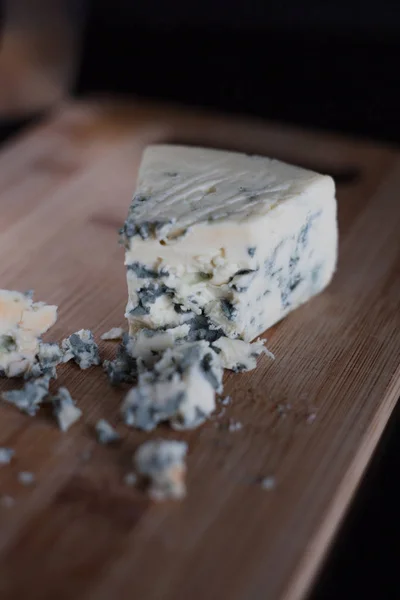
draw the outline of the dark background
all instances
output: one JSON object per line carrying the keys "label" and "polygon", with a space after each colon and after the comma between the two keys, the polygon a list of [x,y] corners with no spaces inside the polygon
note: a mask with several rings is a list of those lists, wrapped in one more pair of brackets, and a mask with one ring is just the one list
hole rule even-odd
{"label": "dark background", "polygon": [[[367,2],[355,1],[284,0],[279,2],[239,0],[100,0],[88,2],[74,0],[70,4],[76,12],[85,13],[82,50],[74,90],[77,95],[96,92],[112,92],[166,100],[330,130],[396,143],[400,143],[400,0]],[[310,600],[356,600],[370,597],[382,600],[400,597],[400,579],[397,575],[400,544],[398,477],[400,473],[400,412],[397,408],[393,416],[331,551]],[[3,138],[15,130],[15,124],[3,123]]]}
{"label": "dark background", "polygon": [[381,138],[393,141],[400,141],[400,121],[399,114],[400,0],[365,1],[347,0],[282,0],[278,2],[246,0],[121,0],[115,1],[97,0],[93,5],[87,23],[82,67],[76,90],[87,90],[128,92],[204,106]]}

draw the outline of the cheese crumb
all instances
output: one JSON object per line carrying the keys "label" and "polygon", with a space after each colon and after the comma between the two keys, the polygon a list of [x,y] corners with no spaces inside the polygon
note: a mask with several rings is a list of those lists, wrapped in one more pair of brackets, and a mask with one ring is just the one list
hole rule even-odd
{"label": "cheese crumb", "polygon": [[212,346],[219,354],[221,360],[222,366],[235,372],[243,372],[255,369],[257,365],[257,359],[262,353],[266,353],[270,358],[274,358],[273,354],[264,346],[265,341],[258,340],[252,343],[249,343],[239,339],[232,339],[222,336],[214,342]]}
{"label": "cheese crumb", "polygon": [[39,338],[44,333],[54,324],[57,318],[57,307],[48,305],[42,302],[33,302],[32,293],[24,294],[16,291],[0,290],[0,373],[8,377],[15,377],[24,375],[33,365],[39,349]]}
{"label": "cheese crumb", "polygon": [[274,489],[276,485],[276,481],[274,476],[268,476],[263,478],[260,482],[262,489],[267,490],[269,491]]}
{"label": "cheese crumb", "polygon": [[136,359],[132,357],[127,347],[130,339],[128,335],[124,334],[122,341],[118,348],[115,360],[105,360],[103,363],[103,368],[107,375],[109,380],[112,385],[119,385],[123,383],[133,383],[137,375],[137,363]]}
{"label": "cheese crumb", "polygon": [[149,431],[153,430],[161,422],[168,421],[174,429],[193,429],[202,424],[211,414],[215,409],[215,392],[222,392],[222,368],[220,364],[218,355],[212,351],[208,342],[203,341],[199,342],[177,344],[173,349],[168,348],[152,369],[148,370],[142,367],[138,377],[138,385],[130,391],[123,402],[121,410],[126,425]]}
{"label": "cheese crumb", "polygon": [[9,464],[15,453],[14,449],[8,448],[4,447],[0,448],[0,465],[2,465]]}
{"label": "cheese crumb", "polygon": [[114,327],[109,330],[101,335],[101,339],[106,341],[111,340],[118,340],[123,338],[124,333],[124,329],[121,327]]}
{"label": "cheese crumb", "polygon": [[57,343],[44,343],[40,342],[37,354],[34,362],[25,375],[26,378],[34,378],[46,375],[53,379],[57,379],[56,367],[63,361],[63,352]]}
{"label": "cheese crumb", "polygon": [[26,382],[24,386],[21,390],[14,390],[3,392],[2,397],[5,401],[13,405],[21,411],[33,417],[49,392],[50,376],[44,376],[37,379]]}
{"label": "cheese crumb", "polygon": [[306,418],[306,423],[309,424],[313,424],[317,416],[315,412],[311,413],[309,413]]}
{"label": "cheese crumb", "polygon": [[23,471],[18,473],[18,481],[23,485],[27,486],[32,485],[35,481],[35,477],[33,473],[27,471]]}
{"label": "cheese crumb", "polygon": [[229,396],[225,396],[227,397],[222,398],[220,402],[223,406],[228,406],[231,402],[231,397]]}
{"label": "cheese crumb", "polygon": [[58,390],[56,395],[52,397],[53,407],[53,413],[57,420],[59,428],[65,433],[73,424],[79,420],[82,415],[82,411],[76,406],[67,388],[61,386]]}
{"label": "cheese crumb", "polygon": [[99,443],[104,445],[114,443],[120,440],[120,436],[116,430],[112,427],[110,423],[104,419],[100,419],[97,423],[95,427],[97,436],[97,439]]}
{"label": "cheese crumb", "polygon": [[160,501],[171,499],[182,499],[186,494],[186,487],[185,480],[186,470],[185,459],[187,451],[187,446],[186,442],[165,440],[160,439],[146,442],[139,447],[134,456],[134,461],[138,472],[143,476],[149,480],[149,484],[148,493],[153,500]]}
{"label": "cheese crumb", "polygon": [[81,330],[74,333],[62,341],[61,347],[64,352],[63,362],[67,362],[73,359],[78,364],[81,369],[86,369],[94,365],[99,365],[101,361],[100,360],[98,345],[95,343],[93,333],[89,330]]}
{"label": "cheese crumb", "polygon": [[233,421],[235,420],[231,419],[228,425],[228,431],[231,432],[235,432],[239,431],[243,428],[243,424],[242,423],[238,421]]}

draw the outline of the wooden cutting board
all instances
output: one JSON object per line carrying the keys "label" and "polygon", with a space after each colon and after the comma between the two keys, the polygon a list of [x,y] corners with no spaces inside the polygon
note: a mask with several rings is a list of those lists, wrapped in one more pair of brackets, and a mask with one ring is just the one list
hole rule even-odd
{"label": "wooden cutting board", "polygon": [[[261,153],[334,175],[338,190],[340,231],[340,259],[337,273],[329,289],[267,332],[268,346],[276,355],[275,363],[263,357],[255,372],[226,376],[225,392],[234,398],[231,407],[198,430],[179,434],[161,426],[152,437],[184,438],[189,443],[187,499],[180,503],[151,504],[143,491],[123,484],[123,475],[130,470],[132,452],[149,435],[128,429],[119,421],[118,408],[125,391],[110,388],[100,367],[83,372],[71,365],[62,366],[57,384],[67,385],[84,413],[84,420],[63,435],[44,408],[34,419],[21,414],[10,405],[0,404],[0,445],[13,447],[17,454],[11,465],[0,467],[0,493],[16,500],[13,507],[0,506],[0,598],[99,600],[126,598],[177,600],[296,600],[304,596],[354,492],[400,392],[400,156],[395,150],[322,134],[156,106],[91,104],[68,104],[48,120],[3,148],[0,154],[0,287],[36,290],[36,298],[60,305],[58,322],[47,338],[56,340],[83,327],[92,329],[97,336],[111,327],[122,325],[126,293],[122,250],[118,247],[116,231],[126,216],[143,147],[151,141],[175,141]],[[94,438],[92,425],[103,416],[116,425],[124,440],[117,448],[99,447]],[[33,471],[37,483],[24,487],[16,480],[19,471]],[[276,478],[274,490],[263,490],[258,479],[268,476]],[[226,429],[229,418],[244,424],[242,430],[232,433]],[[101,342],[102,356],[111,356],[115,350],[113,342]],[[1,389],[15,387],[15,382],[1,382]]]}

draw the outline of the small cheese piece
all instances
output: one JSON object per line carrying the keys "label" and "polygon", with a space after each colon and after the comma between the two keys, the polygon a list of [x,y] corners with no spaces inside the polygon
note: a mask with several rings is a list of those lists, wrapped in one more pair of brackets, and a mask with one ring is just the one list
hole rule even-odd
{"label": "small cheese piece", "polygon": [[263,490],[270,491],[275,489],[276,485],[276,481],[274,476],[267,476],[263,478],[262,478],[260,482],[261,487]]}
{"label": "small cheese piece", "polygon": [[18,479],[19,483],[25,486],[29,486],[35,483],[35,475],[31,472],[27,471],[23,471],[18,473]]}
{"label": "small cheese piece", "polygon": [[94,365],[99,365],[101,361],[100,360],[98,345],[95,343],[93,333],[89,330],[84,330],[82,329],[63,340],[61,346],[64,352],[63,362],[67,362],[72,359],[78,364],[81,369],[86,369]]}
{"label": "small cheese piece", "polygon": [[101,335],[101,339],[107,341],[111,340],[112,341],[122,339],[124,334],[124,329],[120,327],[114,327],[109,330]]}
{"label": "small cheese piece", "polygon": [[142,371],[144,368],[151,369],[167,349],[173,348],[175,344],[185,342],[191,340],[191,331],[188,325],[184,324],[174,328],[162,330],[142,329],[131,336],[125,334],[122,343],[118,349],[116,358],[112,361],[104,361],[103,366],[112,384],[117,385],[124,382],[133,382],[138,373],[138,362]]}
{"label": "small cheese piece", "polygon": [[124,334],[122,342],[119,346],[114,360],[105,360],[103,363],[103,367],[112,385],[119,385],[123,383],[133,383],[137,375],[137,363],[136,359],[132,357],[128,351],[127,347],[130,341],[128,334]]}
{"label": "small cheese piece", "polygon": [[187,444],[181,441],[167,440],[160,440],[148,441],[139,446],[134,456],[134,460],[137,472],[149,480],[149,495],[153,500],[160,501],[171,499],[182,499],[186,494],[186,489],[185,480],[186,470],[185,459],[187,451]]}
{"label": "small cheese piece", "polygon": [[31,416],[34,416],[49,392],[50,376],[44,376],[26,382],[24,386],[21,390],[12,390],[3,392],[2,397],[5,401],[13,405],[21,411]]}
{"label": "small cheese piece", "polygon": [[100,419],[97,423],[95,427],[98,443],[105,445],[114,443],[120,440],[120,436],[118,433],[111,425],[108,421],[104,419]]}
{"label": "small cheese piece", "polygon": [[168,145],[154,145],[146,148],[139,173],[137,188],[122,235],[125,246],[129,298],[126,311],[131,334],[144,327],[153,329],[173,327],[187,323],[194,339],[213,341],[222,335],[250,341],[328,285],[335,269],[337,250],[336,204],[334,183],[330,177],[263,157],[199,148]]}
{"label": "small cheese piece", "polygon": [[223,367],[231,370],[237,372],[249,371],[256,368],[257,364],[257,357],[264,352],[273,358],[273,355],[264,347],[264,341],[258,341],[251,343],[238,339],[233,340],[226,337],[221,337],[213,343],[212,348],[218,352]]}
{"label": "small cheese piece", "polygon": [[5,465],[10,463],[15,453],[14,449],[4,447],[0,447],[0,465]]}
{"label": "small cheese piece", "polygon": [[31,367],[26,371],[25,376],[27,378],[31,378],[40,377],[47,374],[50,378],[56,379],[57,377],[56,367],[63,361],[63,352],[57,343],[41,343],[40,341],[35,361]]}
{"label": "small cheese piece", "polygon": [[140,359],[147,368],[152,367],[167,349],[173,348],[176,342],[187,339],[189,334],[190,327],[186,324],[170,329],[157,331],[149,329],[143,329],[131,337],[127,343],[127,350],[130,356],[136,360]]}
{"label": "small cheese piece", "polygon": [[139,365],[138,385],[128,393],[122,405],[122,413],[124,420],[127,425],[148,431],[153,430],[161,422],[168,421],[174,429],[192,429],[202,424],[215,409],[215,392],[222,392],[222,368],[217,354],[211,350],[210,345],[204,341],[179,344],[172,349],[167,349],[160,360],[149,370]]}
{"label": "small cheese piece", "polygon": [[58,390],[56,395],[52,397],[53,407],[53,413],[57,420],[60,429],[65,432],[76,422],[81,418],[82,412],[76,405],[71,396],[67,388],[61,386]]}
{"label": "small cheese piece", "polygon": [[44,333],[55,323],[57,316],[57,307],[48,305],[42,302],[33,302],[32,293],[24,294],[16,291],[0,290],[0,372],[8,377],[14,377],[24,375],[33,365],[39,349],[39,338]]}

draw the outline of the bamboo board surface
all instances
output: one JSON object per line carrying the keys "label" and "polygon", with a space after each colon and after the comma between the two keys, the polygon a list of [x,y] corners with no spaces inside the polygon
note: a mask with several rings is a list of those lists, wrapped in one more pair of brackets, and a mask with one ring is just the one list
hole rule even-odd
{"label": "bamboo board surface", "polygon": [[[127,212],[142,151],[147,143],[158,141],[193,143],[265,154],[334,175],[337,185],[339,206],[340,256],[338,269],[331,287],[267,332],[268,346],[276,355],[274,363],[264,356],[253,373],[225,376],[225,392],[234,399],[226,413],[195,431],[177,434],[162,426],[152,436],[188,440],[188,497],[181,503],[152,504],[141,490],[124,486],[123,475],[130,469],[132,452],[149,435],[127,429],[119,420],[118,408],[125,391],[110,388],[100,367],[84,372],[68,364],[60,368],[57,385],[67,385],[85,415],[83,420],[63,435],[44,408],[34,419],[19,413],[11,406],[0,403],[0,446],[11,446],[17,453],[11,465],[0,467],[0,493],[14,497],[13,508],[0,507],[0,598],[107,600],[111,598],[164,599],[297,600],[305,594],[353,494],[400,393],[400,158],[394,150],[328,135],[163,107],[88,102],[66,105],[41,125],[18,137],[0,151],[0,287],[24,290],[35,288],[35,298],[59,305],[59,321],[46,337],[56,341],[81,328],[91,328],[97,336],[111,327],[122,325],[126,293],[123,253],[115,235]],[[98,446],[93,435],[93,424],[103,416],[116,425],[124,440],[116,449]],[[34,471],[37,483],[23,488],[16,479],[19,471]],[[257,481],[264,476],[275,476],[276,489],[264,491]],[[222,427],[231,418],[243,423],[242,430],[232,433]],[[112,342],[101,342],[101,355],[110,357],[116,348]],[[1,390],[17,384],[1,381]]]}

